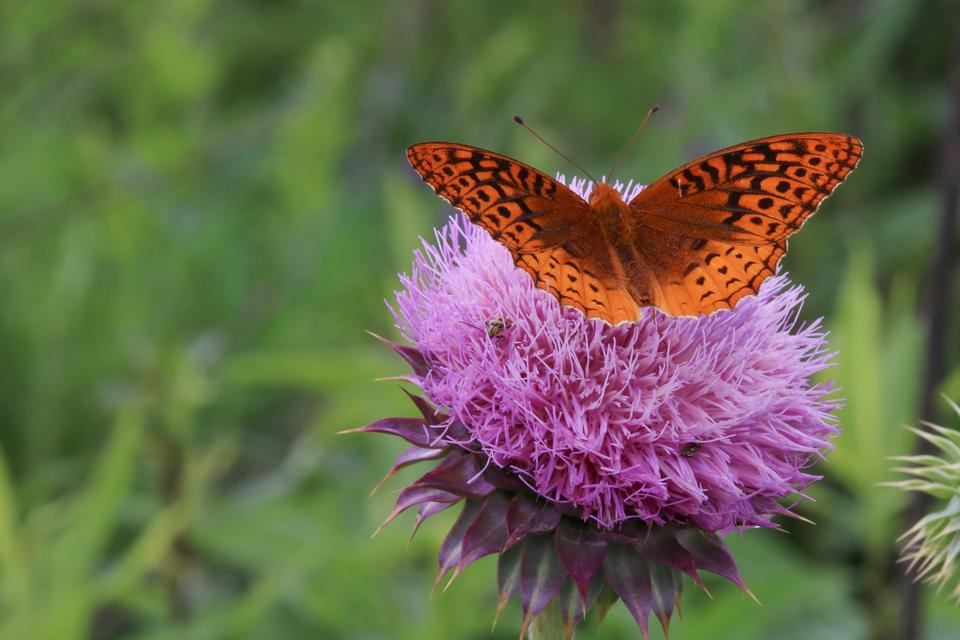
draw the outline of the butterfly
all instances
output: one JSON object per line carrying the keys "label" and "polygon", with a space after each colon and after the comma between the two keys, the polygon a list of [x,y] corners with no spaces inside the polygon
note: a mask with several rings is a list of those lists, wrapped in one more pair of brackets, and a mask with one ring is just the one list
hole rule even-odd
{"label": "butterfly", "polygon": [[863,148],[861,140],[846,134],[814,132],[776,135],[752,140],[703,156],[664,175],[626,202],[610,184],[597,182],[586,200],[550,176],[510,157],[473,146],[448,142],[424,142],[410,146],[406,153],[411,166],[442,197],[509,250],[516,266],[530,275],[537,286],[553,295],[560,303],[612,324],[638,321],[643,307],[654,306],[672,316],[702,316],[733,307],[742,299],[757,292],[762,282],[775,273],[789,240],[858,164]]}

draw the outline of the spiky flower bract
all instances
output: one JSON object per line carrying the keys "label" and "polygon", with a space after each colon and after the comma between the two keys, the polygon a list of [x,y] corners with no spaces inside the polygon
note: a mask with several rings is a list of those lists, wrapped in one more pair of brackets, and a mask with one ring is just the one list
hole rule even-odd
{"label": "spiky flower bract", "polygon": [[[906,562],[914,576],[942,589],[951,583],[950,596],[960,603],[960,582],[957,578],[960,567],[960,431],[923,422],[925,429],[911,429],[917,436],[930,443],[936,450],[936,455],[922,455],[902,456],[894,459],[906,464],[896,469],[913,477],[903,480],[886,484],[907,491],[915,491],[927,494],[938,502],[938,508],[923,517],[901,536],[902,547],[901,561]],[[952,407],[960,417],[960,407],[951,402]]]}
{"label": "spiky flower bract", "polygon": [[[463,499],[463,512],[440,550],[440,577],[490,553],[500,553],[501,604],[519,592],[526,623],[557,597],[570,630],[595,601],[602,610],[622,598],[646,636],[647,615],[653,612],[665,628],[679,597],[682,571],[699,582],[698,569],[719,573],[745,588],[720,533],[743,527],[775,527],[774,514],[794,515],[789,508],[818,477],[807,471],[831,446],[828,440],[837,433],[831,383],[811,384],[810,376],[831,364],[821,323],[798,324],[803,292],[781,275],[766,280],[757,296],[742,300],[734,310],[700,318],[673,318],[647,307],[638,322],[611,326],[562,306],[514,265],[509,252],[485,232],[457,214],[418,252],[391,309],[407,346],[390,343],[414,369],[405,379],[422,389],[426,399],[413,396],[423,419],[388,419],[359,429],[392,433],[412,442],[391,471],[423,459],[442,458],[435,468],[401,493],[392,517],[417,504],[417,527],[427,518]],[[574,179],[570,186],[585,197],[591,185]],[[616,184],[621,193],[641,188]]]}

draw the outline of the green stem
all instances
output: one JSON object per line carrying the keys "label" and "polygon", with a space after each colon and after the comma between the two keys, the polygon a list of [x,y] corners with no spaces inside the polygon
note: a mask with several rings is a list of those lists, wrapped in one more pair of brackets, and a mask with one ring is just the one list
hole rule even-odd
{"label": "green stem", "polygon": [[528,640],[564,640],[565,636],[565,626],[562,620],[558,598],[554,598],[546,608],[542,610],[540,614],[533,619],[528,629]]}

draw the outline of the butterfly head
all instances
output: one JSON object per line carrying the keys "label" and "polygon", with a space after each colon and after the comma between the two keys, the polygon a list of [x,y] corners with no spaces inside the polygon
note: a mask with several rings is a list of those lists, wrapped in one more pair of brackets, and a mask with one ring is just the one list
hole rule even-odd
{"label": "butterfly head", "polygon": [[619,192],[612,186],[604,182],[596,182],[588,198],[588,202],[593,209],[599,211],[618,210],[625,204]]}

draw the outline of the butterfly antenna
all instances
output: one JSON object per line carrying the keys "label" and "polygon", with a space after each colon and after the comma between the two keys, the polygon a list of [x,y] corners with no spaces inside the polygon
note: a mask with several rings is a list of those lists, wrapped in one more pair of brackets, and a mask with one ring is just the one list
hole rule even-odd
{"label": "butterfly antenna", "polygon": [[483,329],[476,325],[461,320],[460,323],[466,326],[476,329],[477,331],[484,332],[484,329]]}
{"label": "butterfly antenna", "polygon": [[607,175],[611,182],[613,173],[629,149],[637,139],[644,129],[652,116],[655,113],[659,110],[659,105],[654,105],[647,113],[642,123],[625,146],[617,157],[610,171]]}
{"label": "butterfly antenna", "polygon": [[568,162],[573,166],[581,171],[595,183],[599,182],[582,167],[560,151],[554,146],[537,133],[518,115],[513,116],[514,121],[525,128],[534,136],[544,144]]}

